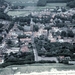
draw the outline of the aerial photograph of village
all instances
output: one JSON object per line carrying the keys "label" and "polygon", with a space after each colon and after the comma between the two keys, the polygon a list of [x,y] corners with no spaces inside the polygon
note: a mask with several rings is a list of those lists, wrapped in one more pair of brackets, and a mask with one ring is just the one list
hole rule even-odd
{"label": "aerial photograph of village", "polygon": [[75,75],[75,0],[0,0],[0,75]]}

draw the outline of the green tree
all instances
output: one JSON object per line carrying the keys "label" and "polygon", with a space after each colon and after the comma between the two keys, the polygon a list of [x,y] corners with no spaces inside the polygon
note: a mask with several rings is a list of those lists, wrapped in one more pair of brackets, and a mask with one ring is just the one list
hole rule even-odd
{"label": "green tree", "polygon": [[3,38],[4,37],[0,36],[0,43],[2,43]]}
{"label": "green tree", "polygon": [[67,32],[68,37],[74,37],[74,34],[72,30],[68,30],[68,34]]}
{"label": "green tree", "polygon": [[39,29],[39,28],[37,25],[33,25],[33,31],[38,31]]}
{"label": "green tree", "polygon": [[66,37],[67,35],[68,34],[64,31],[62,31],[61,34],[61,36]]}

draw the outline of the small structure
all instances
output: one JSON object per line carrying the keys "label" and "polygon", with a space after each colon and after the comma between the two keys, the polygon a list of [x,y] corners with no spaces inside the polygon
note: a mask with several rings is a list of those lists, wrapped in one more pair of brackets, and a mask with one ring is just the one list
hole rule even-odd
{"label": "small structure", "polygon": [[29,52],[29,50],[28,46],[22,46],[21,49],[22,52]]}
{"label": "small structure", "polygon": [[68,64],[75,64],[75,61],[68,61]]}

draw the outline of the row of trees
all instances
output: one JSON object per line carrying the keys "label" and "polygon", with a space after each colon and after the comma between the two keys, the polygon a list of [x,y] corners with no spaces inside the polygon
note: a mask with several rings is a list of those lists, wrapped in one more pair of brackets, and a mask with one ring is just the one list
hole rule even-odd
{"label": "row of trees", "polygon": [[30,64],[34,63],[34,57],[33,53],[29,52],[27,52],[23,53],[25,52],[21,53],[23,52],[12,53],[12,52],[8,55],[6,52],[4,55],[4,63],[0,65],[0,67],[4,68],[11,65],[17,65]]}
{"label": "row of trees", "polygon": [[34,61],[34,57],[33,53],[29,52],[22,52],[12,53],[12,52],[8,55],[9,54],[5,54],[4,58],[6,63],[7,62],[17,62],[20,61],[18,62],[23,61]]}
{"label": "row of trees", "polygon": [[47,2],[47,0],[39,0],[37,4],[37,6],[45,6]]}

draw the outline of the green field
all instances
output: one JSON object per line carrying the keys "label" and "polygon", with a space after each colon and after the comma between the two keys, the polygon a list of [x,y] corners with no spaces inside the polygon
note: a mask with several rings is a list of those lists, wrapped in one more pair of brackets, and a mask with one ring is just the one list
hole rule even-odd
{"label": "green field", "polygon": [[[47,4],[47,5],[43,7],[39,7],[35,6],[34,8],[34,6],[30,8],[33,9],[35,10],[33,11],[40,11],[41,10],[54,8],[57,6],[62,7],[62,6],[66,7],[66,3],[51,3]],[[13,16],[25,15],[30,13],[31,12],[32,12],[29,8],[28,11],[10,11],[9,10],[8,15]],[[27,9],[27,8],[28,7],[24,8]]]}
{"label": "green field", "polygon": [[14,5],[20,5],[23,6],[21,5],[26,6],[32,6],[36,5],[38,0],[5,0],[13,4]]}
{"label": "green field", "polygon": [[14,73],[20,72],[23,73],[27,73],[36,72],[40,72],[38,73],[48,71],[49,72],[53,69],[57,70],[58,71],[63,71],[61,70],[66,71],[75,70],[75,65],[71,65],[57,64],[52,63],[48,64],[46,63],[44,64],[38,64],[24,65],[16,65],[5,67],[7,68],[0,69],[1,71],[0,70],[0,75],[11,75],[9,74],[13,73],[12,69],[13,67],[17,67],[17,70],[15,70]]}

